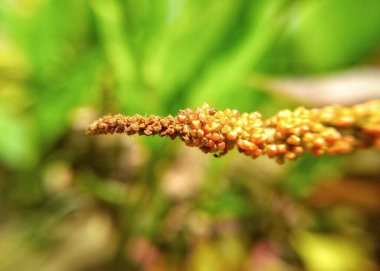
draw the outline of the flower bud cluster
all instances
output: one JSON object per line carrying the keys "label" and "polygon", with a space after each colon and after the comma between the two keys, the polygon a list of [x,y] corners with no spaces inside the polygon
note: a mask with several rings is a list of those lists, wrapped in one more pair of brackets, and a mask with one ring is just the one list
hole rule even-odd
{"label": "flower bud cluster", "polygon": [[307,109],[301,106],[293,111],[283,110],[273,117],[263,121],[261,114],[256,112],[250,113],[240,113],[236,110],[228,109],[221,111],[215,109],[206,104],[194,110],[189,109],[181,110],[178,115],[174,117],[170,116],[162,118],[157,116],[143,117],[138,115],[130,117],[119,115],[103,117],[90,126],[88,130],[89,134],[121,133],[147,135],[169,136],[173,139],[179,137],[186,145],[199,148],[206,153],[214,153],[218,157],[224,155],[236,146],[238,151],[253,158],[263,155],[274,158],[281,164],[285,159],[294,160],[305,152],[318,156],[325,154],[347,153],[357,148],[380,147],[380,99],[351,107],[329,106],[318,109]]}
{"label": "flower bud cluster", "polygon": [[356,143],[354,138],[349,132],[345,133],[338,130],[339,126],[329,125],[333,122],[339,122],[341,118],[346,128],[347,126],[346,117],[340,114],[339,107],[331,107],[320,109],[314,109],[310,110],[300,107],[293,111],[285,110],[280,112],[275,116],[265,121],[265,125],[268,129],[271,128],[275,131],[272,138],[271,143],[267,145],[267,155],[270,157],[276,157],[279,164],[285,160],[283,159],[294,160],[306,151],[316,156],[326,153],[330,154],[351,152]]}
{"label": "flower bud cluster", "polygon": [[194,110],[182,110],[177,117],[177,120],[187,127],[189,132],[189,137],[184,140],[186,145],[191,146],[198,147],[206,153],[219,153],[215,156],[221,156],[225,154],[236,145],[239,151],[248,156],[255,158],[261,155],[265,149],[265,145],[269,139],[267,134],[263,127],[263,122],[260,113],[245,113],[241,114],[236,110],[227,109],[223,111],[219,111],[210,107],[209,105],[206,104]]}

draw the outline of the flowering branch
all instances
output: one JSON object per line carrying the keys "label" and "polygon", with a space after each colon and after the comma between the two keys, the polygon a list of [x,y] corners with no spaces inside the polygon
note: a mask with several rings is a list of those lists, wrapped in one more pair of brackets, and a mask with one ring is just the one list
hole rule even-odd
{"label": "flowering branch", "polygon": [[294,160],[305,152],[318,156],[325,154],[347,153],[359,148],[367,148],[371,147],[380,148],[380,100],[376,100],[350,107],[334,106],[329,106],[317,109],[307,109],[301,106],[293,111],[283,110],[273,117],[263,121],[260,113],[240,113],[236,110],[227,109],[222,111],[212,108],[206,104],[194,110],[189,109],[181,110],[177,116],[160,117],[153,115],[146,117],[140,115],[126,116],[119,114],[112,116],[105,116],[96,121],[88,127],[88,134],[94,135],[102,134],[125,133],[129,135],[139,134],[148,136],[152,135],[167,136],[173,139],[178,137],[188,146],[200,148],[204,153],[213,153],[217,157],[223,156],[236,146],[239,152],[256,159],[259,155],[266,155],[272,158],[276,158],[277,162],[283,163],[285,159]]}

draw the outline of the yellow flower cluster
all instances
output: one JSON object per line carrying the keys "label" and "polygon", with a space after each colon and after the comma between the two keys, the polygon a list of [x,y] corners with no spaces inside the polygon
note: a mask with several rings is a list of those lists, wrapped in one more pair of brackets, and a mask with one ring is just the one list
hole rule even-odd
{"label": "yellow flower cluster", "polygon": [[188,128],[190,136],[184,140],[186,145],[191,146],[198,147],[206,153],[211,152],[213,153],[218,152],[218,156],[224,155],[236,145],[240,152],[255,158],[262,154],[265,144],[269,142],[269,138],[263,126],[263,122],[260,114],[256,112],[252,113],[245,113],[241,114],[236,110],[227,109],[224,111],[218,111],[209,107],[209,105],[205,104],[193,111],[188,109],[180,111],[176,119]]}
{"label": "yellow flower cluster", "polygon": [[380,147],[380,100],[376,100],[350,107],[330,106],[318,109],[308,109],[300,107],[293,111],[287,110],[280,111],[276,116],[263,121],[261,114],[256,112],[250,113],[240,113],[236,110],[228,109],[221,111],[215,109],[206,104],[194,110],[189,109],[181,110],[177,116],[160,117],[156,116],[144,117],[139,115],[133,116],[124,116],[120,114],[113,116],[105,116],[88,127],[88,134],[125,133],[129,135],[135,134],[168,136],[173,139],[179,137],[186,145],[199,148],[206,153],[214,153],[218,157],[224,155],[236,146],[239,152],[254,158],[265,154],[281,163],[286,159],[294,160],[305,152],[309,152],[317,156],[325,154],[347,153],[357,148]]}

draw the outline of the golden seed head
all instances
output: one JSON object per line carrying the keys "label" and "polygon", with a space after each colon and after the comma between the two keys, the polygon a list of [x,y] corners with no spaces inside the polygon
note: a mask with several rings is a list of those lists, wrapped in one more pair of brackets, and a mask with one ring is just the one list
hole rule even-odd
{"label": "golden seed head", "polygon": [[227,133],[231,132],[231,127],[230,127],[226,125],[227,126],[223,126],[223,129],[222,127],[221,131],[223,134],[229,134]]}
{"label": "golden seed head", "polygon": [[306,133],[303,137],[303,141],[305,142],[309,142],[313,141],[314,137],[314,134],[312,133]]}
{"label": "golden seed head", "polygon": [[187,121],[187,117],[184,115],[181,114],[177,116],[177,118],[181,123],[185,123]]}
{"label": "golden seed head", "polygon": [[298,157],[297,156],[295,153],[291,152],[286,152],[285,155],[284,155],[286,159],[290,160],[294,160]]}
{"label": "golden seed head", "polygon": [[284,144],[280,144],[278,145],[277,146],[277,150],[279,154],[283,154],[286,153],[287,149],[286,145]]}
{"label": "golden seed head", "polygon": [[216,122],[212,122],[210,127],[211,131],[217,131],[219,129],[220,125]]}
{"label": "golden seed head", "polygon": [[321,148],[325,146],[326,144],[326,142],[324,138],[320,136],[319,136],[315,138],[314,137],[313,143],[314,147],[319,148]]}
{"label": "golden seed head", "polygon": [[295,146],[292,150],[292,151],[295,155],[300,156],[302,155],[304,151],[303,147],[299,146]]}
{"label": "golden seed head", "polygon": [[298,136],[294,135],[292,135],[288,137],[287,142],[288,143],[292,145],[299,145],[301,144],[301,140]]}
{"label": "golden seed head", "polygon": [[217,145],[219,150],[224,150],[226,146],[225,142],[219,142],[221,143],[217,143],[219,144]]}
{"label": "golden seed head", "polygon": [[218,152],[217,157],[224,155],[235,146],[243,153],[254,158],[265,154],[281,163],[286,159],[294,160],[305,152],[318,156],[325,153],[332,154],[349,152],[357,148],[375,147],[380,149],[380,100],[377,100],[351,107],[330,106],[319,109],[308,109],[300,107],[293,111],[287,110],[280,111],[276,116],[263,121],[260,113],[255,112],[249,113],[240,113],[236,110],[227,109],[223,111],[217,110],[205,104],[195,110],[187,109],[181,110],[176,117],[169,116],[164,118],[152,115],[147,118],[139,115],[131,116],[124,116],[120,114],[113,116],[106,116],[96,121],[88,127],[88,134],[110,134],[117,133],[167,136],[173,139],[179,137],[186,145],[200,148],[204,153]]}
{"label": "golden seed head", "polygon": [[201,122],[198,120],[192,120],[191,124],[190,125],[192,129],[199,129],[201,126]]}
{"label": "golden seed head", "polygon": [[272,144],[268,144],[270,145],[267,145],[266,150],[266,152],[270,158],[272,158],[276,156],[277,156],[278,152],[277,145]]}
{"label": "golden seed head", "polygon": [[237,139],[237,132],[235,131],[230,131],[227,135],[227,139],[233,141]]}
{"label": "golden seed head", "polygon": [[218,142],[220,138],[220,137],[218,133],[213,133],[211,137],[211,141],[212,140],[216,142]]}
{"label": "golden seed head", "polygon": [[198,129],[197,132],[197,136],[198,138],[202,138],[204,135],[205,134],[203,130],[202,129]]}
{"label": "golden seed head", "polygon": [[210,125],[207,124],[202,127],[203,130],[206,134],[211,132],[211,129]]}

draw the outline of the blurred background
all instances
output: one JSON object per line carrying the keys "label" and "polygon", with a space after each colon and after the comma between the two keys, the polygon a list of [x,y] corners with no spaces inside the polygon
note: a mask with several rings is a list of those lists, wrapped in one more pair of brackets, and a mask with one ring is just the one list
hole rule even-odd
{"label": "blurred background", "polygon": [[0,270],[80,271],[135,270],[163,271],[167,270],[222,271],[239,270],[277,271],[298,270],[327,271],[380,270],[380,152],[372,150],[358,151],[349,155],[317,158],[308,156],[281,166],[264,157],[256,160],[241,156],[235,151],[220,160],[166,138],[142,138],[119,135],[90,137],[85,135],[85,127],[97,118],[107,113],[175,115],[179,109],[199,107],[204,101],[219,109],[235,108],[241,111],[261,111],[266,118],[284,108],[292,109],[299,105],[313,107],[336,103],[348,105],[380,97],[380,1],[376,0],[208,0],[0,0]]}

